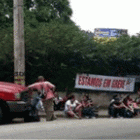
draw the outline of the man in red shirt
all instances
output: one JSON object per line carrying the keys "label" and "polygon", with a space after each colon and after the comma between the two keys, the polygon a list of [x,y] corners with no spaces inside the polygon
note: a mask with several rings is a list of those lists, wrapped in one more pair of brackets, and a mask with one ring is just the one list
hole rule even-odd
{"label": "man in red shirt", "polygon": [[38,82],[42,82],[45,83],[41,85],[43,85],[42,88],[42,92],[44,96],[43,101],[43,105],[45,110],[46,116],[46,121],[48,121],[55,120],[56,118],[56,116],[54,114],[54,105],[53,101],[55,89],[55,85],[54,85],[51,83],[47,81],[46,82],[43,76],[39,76],[38,78]]}

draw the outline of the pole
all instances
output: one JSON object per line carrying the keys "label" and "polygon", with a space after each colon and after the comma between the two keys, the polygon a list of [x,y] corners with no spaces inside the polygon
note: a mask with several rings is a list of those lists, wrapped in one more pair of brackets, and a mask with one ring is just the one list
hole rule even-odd
{"label": "pole", "polygon": [[25,85],[25,55],[24,38],[24,27],[23,10],[23,0],[14,0],[13,6],[14,6],[13,10],[14,16],[14,82],[21,85]]}

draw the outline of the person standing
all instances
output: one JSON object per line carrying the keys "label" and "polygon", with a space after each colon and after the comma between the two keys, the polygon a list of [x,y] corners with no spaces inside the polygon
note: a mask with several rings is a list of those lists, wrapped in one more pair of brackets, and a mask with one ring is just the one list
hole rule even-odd
{"label": "person standing", "polygon": [[42,87],[42,91],[41,91],[43,96],[44,96],[42,100],[43,101],[43,105],[45,110],[46,116],[46,121],[51,121],[56,119],[56,116],[54,114],[54,104],[53,102],[54,96],[52,96],[49,98],[50,95],[54,95],[55,89],[56,88],[55,85],[54,85],[48,81],[45,81],[44,77],[43,76],[39,76],[38,78],[38,82],[45,82],[45,83]]}

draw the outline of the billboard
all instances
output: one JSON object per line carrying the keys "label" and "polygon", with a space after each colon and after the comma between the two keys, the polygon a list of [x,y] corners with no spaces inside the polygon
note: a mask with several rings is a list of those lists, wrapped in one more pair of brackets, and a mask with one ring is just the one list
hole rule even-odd
{"label": "billboard", "polygon": [[25,72],[15,72],[14,75],[14,83],[21,85],[23,85],[24,87],[25,83]]}
{"label": "billboard", "polygon": [[94,32],[94,36],[97,37],[118,37],[123,34],[127,34],[127,30],[125,29],[120,29],[106,28],[95,28]]}
{"label": "billboard", "polygon": [[135,82],[135,78],[121,77],[105,76],[100,75],[84,74],[77,74],[76,77],[75,84],[75,88],[83,89],[96,90],[112,91],[121,92],[133,92],[134,90]]}

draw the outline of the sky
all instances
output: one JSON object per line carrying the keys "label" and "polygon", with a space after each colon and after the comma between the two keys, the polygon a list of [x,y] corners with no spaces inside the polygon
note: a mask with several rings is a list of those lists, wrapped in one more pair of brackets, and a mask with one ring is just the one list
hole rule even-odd
{"label": "sky", "polygon": [[83,30],[94,32],[95,27],[96,28],[110,28],[123,29],[127,29],[129,35],[136,35],[136,33],[140,33],[140,0],[69,0],[73,13],[71,18],[76,24],[78,26]]}

